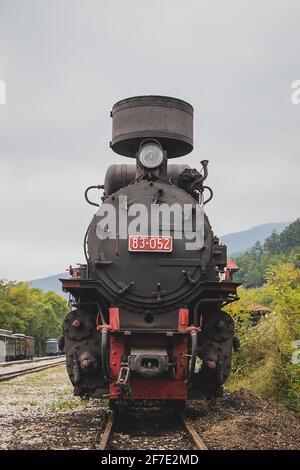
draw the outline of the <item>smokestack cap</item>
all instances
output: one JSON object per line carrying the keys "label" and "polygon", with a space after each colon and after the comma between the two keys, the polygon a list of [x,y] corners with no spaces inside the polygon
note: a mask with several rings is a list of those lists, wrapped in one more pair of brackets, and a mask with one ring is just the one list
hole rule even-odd
{"label": "smokestack cap", "polygon": [[179,99],[170,97],[149,95],[150,96],[139,96],[125,99],[118,102],[113,106],[111,114],[112,120],[112,140],[110,145],[114,152],[121,155],[134,158],[142,141],[149,138],[153,138],[157,140],[161,143],[163,150],[167,151],[168,158],[181,157],[191,152],[193,148],[193,107],[188,103]]}

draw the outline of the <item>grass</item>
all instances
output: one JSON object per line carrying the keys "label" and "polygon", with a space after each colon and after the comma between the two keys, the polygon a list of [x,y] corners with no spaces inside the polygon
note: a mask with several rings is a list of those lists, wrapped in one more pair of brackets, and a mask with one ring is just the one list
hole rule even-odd
{"label": "grass", "polygon": [[[65,366],[58,366],[58,367],[54,369],[48,369],[44,371],[37,372],[23,376],[23,377],[15,379],[19,381],[21,380],[24,385],[35,385],[39,387],[44,387],[53,385],[57,386],[57,385],[65,383]],[[55,372],[55,379],[54,381],[53,374]]]}
{"label": "grass", "polygon": [[101,402],[101,406],[105,408],[109,408],[109,399],[102,399]]}
{"label": "grass", "polygon": [[70,399],[71,400],[58,401],[60,402],[48,404],[47,407],[53,411],[55,411],[60,410],[58,411],[70,410],[83,407],[83,405],[81,402]]}
{"label": "grass", "polygon": [[274,379],[274,370],[276,367],[276,360],[271,356],[265,359],[267,360],[261,362],[244,376],[232,376],[227,384],[226,388],[230,391],[236,391],[241,388],[245,388],[253,392],[263,396],[267,398],[274,398],[274,396],[277,396],[277,385]]}
{"label": "grass", "polygon": [[[57,409],[70,409],[82,406],[77,400],[73,398],[73,390],[66,373],[65,366],[61,366],[30,374],[19,377],[6,382],[1,382],[0,385],[1,400],[2,404],[7,403],[12,406],[17,405],[32,407],[40,407],[44,403],[47,407],[51,407]],[[5,395],[7,397],[5,401],[2,400]]]}
{"label": "grass", "polygon": [[[20,377],[7,382],[0,383],[1,402],[5,403],[2,398],[6,397],[6,401],[9,405],[24,406],[28,408],[47,408],[50,412],[59,411],[77,410],[84,409],[89,402],[73,396],[73,387],[66,373],[65,364],[55,368],[53,368]],[[106,400],[106,405],[108,408],[108,400]]]}

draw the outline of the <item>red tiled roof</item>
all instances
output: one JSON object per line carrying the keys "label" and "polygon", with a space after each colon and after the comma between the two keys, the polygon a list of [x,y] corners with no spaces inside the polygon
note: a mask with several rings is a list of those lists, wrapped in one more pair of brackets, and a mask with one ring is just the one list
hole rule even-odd
{"label": "red tiled roof", "polygon": [[232,271],[237,271],[239,270],[239,266],[229,257],[227,259],[227,268]]}

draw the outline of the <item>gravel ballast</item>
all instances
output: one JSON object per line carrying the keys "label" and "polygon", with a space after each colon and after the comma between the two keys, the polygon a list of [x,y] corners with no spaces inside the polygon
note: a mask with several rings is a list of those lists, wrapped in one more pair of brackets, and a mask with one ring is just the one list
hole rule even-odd
{"label": "gravel ballast", "polygon": [[[0,383],[0,449],[4,450],[25,449],[57,450],[64,449],[95,449],[99,443],[109,415],[107,401],[93,400],[82,400],[74,395],[64,365]],[[225,393],[223,398],[189,402],[185,414],[192,422],[209,449],[300,449],[300,420],[290,411],[281,405],[243,389],[232,393]],[[190,439],[170,409],[165,407],[139,407],[132,411],[131,417],[118,418],[115,430],[108,448],[112,450],[138,449],[153,450],[188,450],[193,448]]]}

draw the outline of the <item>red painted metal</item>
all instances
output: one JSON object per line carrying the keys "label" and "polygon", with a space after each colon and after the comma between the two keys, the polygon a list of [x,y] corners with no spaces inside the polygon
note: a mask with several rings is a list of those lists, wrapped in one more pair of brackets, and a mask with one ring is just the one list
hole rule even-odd
{"label": "red painted metal", "polygon": [[[187,363],[187,335],[175,335],[172,339],[171,356],[176,360],[176,368],[174,377],[161,379],[146,379],[138,376],[130,378],[131,397],[125,396],[127,399],[131,398],[136,400],[147,399],[172,400],[183,400],[187,399],[187,388],[185,382]],[[110,338],[110,366],[111,370],[110,393],[110,397],[115,400],[118,396],[119,390],[116,384],[125,350],[125,339],[124,335],[114,335],[112,334]],[[131,342],[132,346],[145,346],[149,345],[156,346],[166,346],[166,336],[162,334],[154,334],[142,337],[132,338]]]}
{"label": "red painted metal", "polygon": [[187,328],[189,319],[189,310],[186,308],[180,308],[179,312],[178,325],[178,331],[181,332],[185,332]]}
{"label": "red painted metal", "polygon": [[186,384],[182,381],[177,380],[155,379],[151,379],[133,378],[130,383],[131,388],[132,392],[132,399],[137,400],[143,400],[147,399],[158,400],[187,400],[187,391]]}
{"label": "red painted metal", "polygon": [[75,278],[79,277],[79,275],[80,269],[76,267],[72,267],[72,272],[70,269],[70,273],[73,278]]}
{"label": "red painted metal", "polygon": [[80,287],[80,282],[78,280],[74,280],[70,279],[71,280],[63,280],[62,283],[63,287],[63,291],[67,292],[67,289],[78,288]]}
{"label": "red painted metal", "polygon": [[119,331],[120,329],[119,309],[114,307],[109,309],[109,314],[111,330],[114,331]]}
{"label": "red painted metal", "polygon": [[173,240],[171,236],[129,236],[128,241],[128,250],[132,252],[172,252],[172,248]]}
{"label": "red painted metal", "polygon": [[79,319],[75,319],[72,324],[72,325],[74,328],[78,328],[79,327],[81,323]]}

